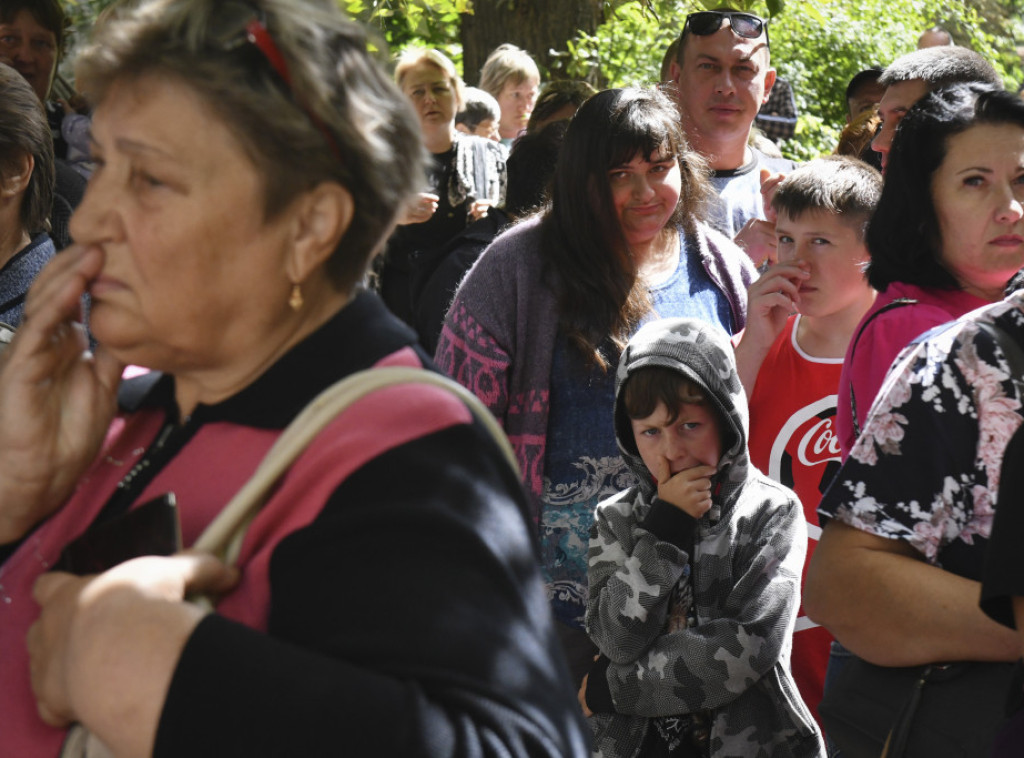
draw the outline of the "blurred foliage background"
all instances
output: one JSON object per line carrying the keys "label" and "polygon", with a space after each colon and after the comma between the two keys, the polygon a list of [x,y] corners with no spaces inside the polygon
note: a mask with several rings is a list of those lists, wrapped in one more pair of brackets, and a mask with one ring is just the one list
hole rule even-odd
{"label": "blurred foliage background", "polygon": [[[665,49],[678,34],[687,13],[722,3],[690,0],[338,0],[341,9],[372,28],[391,54],[413,45],[438,47],[462,67],[466,82],[475,83],[485,55],[500,42],[512,42],[526,48],[537,60],[546,78],[581,78],[603,88],[656,81]],[[781,147],[787,156],[801,161],[832,150],[845,121],[845,88],[850,78],[862,68],[885,64],[914,48],[920,32],[936,24],[950,31],[957,43],[985,55],[1003,75],[1007,87],[1016,90],[1022,81],[1021,56],[1024,34],[1021,13],[1024,0],[855,0],[744,0],[728,4],[771,18],[772,63],[793,88],[800,116],[795,137]],[[98,14],[115,0],[64,0],[74,28],[70,53],[61,70],[71,80],[74,44],[85,37]]]}

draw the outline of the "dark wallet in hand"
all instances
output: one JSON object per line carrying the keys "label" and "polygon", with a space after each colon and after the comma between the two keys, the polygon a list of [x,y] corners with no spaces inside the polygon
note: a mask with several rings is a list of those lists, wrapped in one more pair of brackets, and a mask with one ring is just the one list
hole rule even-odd
{"label": "dark wallet in hand", "polygon": [[181,550],[181,533],[179,516],[174,493],[166,493],[114,518],[90,528],[64,548],[52,570],[72,573],[80,576],[102,572],[132,558],[149,555],[167,556]]}

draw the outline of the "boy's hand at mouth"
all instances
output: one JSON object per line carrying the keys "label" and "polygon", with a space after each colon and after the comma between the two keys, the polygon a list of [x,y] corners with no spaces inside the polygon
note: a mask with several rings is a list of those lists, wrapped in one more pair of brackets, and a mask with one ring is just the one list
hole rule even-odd
{"label": "boy's hand at mouth", "polygon": [[701,464],[672,474],[668,462],[664,460],[656,473],[658,484],[658,498],[678,508],[697,520],[709,510],[712,504],[712,486],[711,477],[717,472],[717,467]]}

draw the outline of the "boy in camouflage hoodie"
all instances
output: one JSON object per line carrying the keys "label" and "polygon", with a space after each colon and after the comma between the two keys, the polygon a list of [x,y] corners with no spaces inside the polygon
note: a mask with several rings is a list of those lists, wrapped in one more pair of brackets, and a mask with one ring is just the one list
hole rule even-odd
{"label": "boy in camouflage hoodie", "polygon": [[595,735],[594,752],[605,758],[665,756],[750,757],[825,756],[821,736],[792,679],[788,664],[806,542],[802,507],[794,494],[750,466],[747,449],[747,406],[727,334],[704,322],[691,319],[663,319],[646,324],[629,342],[618,365],[614,419],[619,449],[642,483],[598,505],[589,551],[588,632],[601,651],[579,694]]}

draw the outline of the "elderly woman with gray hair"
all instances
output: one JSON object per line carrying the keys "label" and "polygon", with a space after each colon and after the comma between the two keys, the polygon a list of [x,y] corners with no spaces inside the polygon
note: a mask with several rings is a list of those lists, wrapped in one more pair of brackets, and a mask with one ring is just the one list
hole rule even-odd
{"label": "elderly woman with gray hair", "polygon": [[[555,641],[526,523],[524,495],[496,443],[455,395],[422,383],[374,390],[333,419],[284,473],[247,529],[233,569],[207,554],[138,557],[92,577],[51,570],[69,545],[112,528],[136,537],[134,514],[174,494],[183,545],[190,545],[245,483],[282,431],[327,386],[364,369],[398,365],[427,375],[429,359],[374,295],[360,288],[367,265],[415,187],[425,160],[408,103],[367,53],[367,39],[327,0],[141,0],[106,17],[79,63],[78,76],[95,98],[93,137],[98,168],[71,226],[78,245],[55,257],[29,294],[24,322],[0,367],[0,724],[4,753],[25,758],[57,755],[70,722],[79,722],[116,755],[269,755],[578,756],[585,753],[584,729]],[[91,328],[99,344],[90,354],[77,327],[79,298],[91,293]],[[199,591],[220,597],[212,614],[182,599]],[[151,374],[121,381],[125,364],[148,367]]]}

